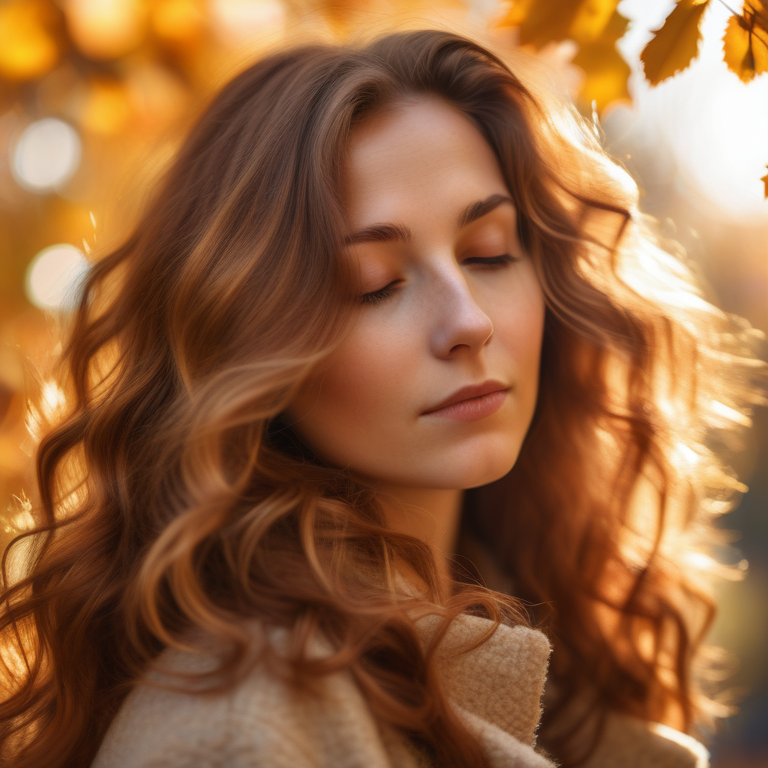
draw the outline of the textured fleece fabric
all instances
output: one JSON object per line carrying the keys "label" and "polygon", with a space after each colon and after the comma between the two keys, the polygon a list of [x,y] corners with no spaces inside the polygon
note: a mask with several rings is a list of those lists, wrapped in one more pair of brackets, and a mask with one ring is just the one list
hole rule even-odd
{"label": "textured fleece fabric", "polygon": [[[319,692],[297,692],[264,664],[253,666],[232,690],[213,694],[189,694],[140,684],[130,693],[107,733],[91,768],[420,768],[434,765],[428,754],[393,729],[377,721],[351,675],[342,671],[323,679]],[[522,627],[500,626],[486,643],[463,655],[455,656],[451,650],[488,629],[489,621],[466,615],[454,623],[438,652],[439,670],[456,711],[478,739],[493,768],[552,768],[555,764],[534,749],[550,647],[543,633]],[[597,753],[588,768],[707,768],[707,751],[690,737],[623,717],[612,718]],[[188,673],[212,669],[213,651],[202,646],[198,651],[165,650],[160,659],[164,668]],[[428,615],[417,622],[426,643],[439,620]],[[270,641],[279,648],[289,641],[285,630],[270,631]],[[317,637],[311,651],[320,655],[330,652],[330,646]],[[146,679],[163,680],[162,674],[153,671]]]}

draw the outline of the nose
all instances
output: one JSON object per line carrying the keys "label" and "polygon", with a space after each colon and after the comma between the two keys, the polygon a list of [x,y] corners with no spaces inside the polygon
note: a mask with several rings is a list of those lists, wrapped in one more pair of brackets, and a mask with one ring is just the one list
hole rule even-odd
{"label": "nose", "polygon": [[490,318],[478,303],[461,271],[457,270],[447,275],[443,274],[438,279],[438,284],[432,292],[434,321],[431,337],[432,353],[440,359],[449,359],[459,354],[460,350],[476,352],[488,343],[493,333],[493,326]]}

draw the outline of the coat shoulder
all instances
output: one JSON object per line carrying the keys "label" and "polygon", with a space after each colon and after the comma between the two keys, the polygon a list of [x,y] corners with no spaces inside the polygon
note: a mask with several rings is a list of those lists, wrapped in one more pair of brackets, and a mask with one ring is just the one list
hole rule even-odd
{"label": "coat shoulder", "polygon": [[174,678],[169,674],[195,675],[215,669],[217,657],[208,650],[185,651],[169,648],[158,659],[157,672],[149,673],[129,694],[106,734],[92,768],[241,768],[258,765],[268,768],[299,768],[330,765],[369,765],[375,768],[389,766],[381,733],[351,675],[340,672],[328,677],[319,689],[311,692],[298,690],[264,663],[254,663],[234,687],[218,691],[186,690],[169,682]]}

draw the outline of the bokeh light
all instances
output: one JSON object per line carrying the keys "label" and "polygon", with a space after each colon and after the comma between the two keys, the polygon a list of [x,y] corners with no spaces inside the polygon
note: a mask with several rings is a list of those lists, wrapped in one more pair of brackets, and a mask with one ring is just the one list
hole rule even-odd
{"label": "bokeh light", "polygon": [[59,59],[59,52],[54,38],[46,27],[46,9],[41,3],[30,0],[18,1],[0,4],[0,76],[13,80],[27,80],[39,77],[50,71]]}
{"label": "bokeh light", "polygon": [[200,0],[156,0],[152,9],[151,25],[153,32],[161,38],[176,43],[182,43],[202,36],[206,23],[205,11]]}
{"label": "bokeh light", "polygon": [[283,4],[277,0],[211,0],[210,12],[212,20],[220,36],[233,42],[243,41],[254,36],[263,34],[267,31],[281,28],[285,22],[285,9]]}
{"label": "bokeh light", "polygon": [[80,285],[90,266],[87,260],[79,249],[69,244],[56,244],[43,249],[31,261],[27,270],[25,282],[26,293],[30,302],[40,309],[49,310],[65,310],[74,306]]}
{"label": "bokeh light", "polygon": [[147,4],[139,0],[67,0],[64,5],[69,29],[73,40],[81,51],[90,58],[98,60],[112,59],[124,55],[137,48],[145,38],[147,23]]}
{"label": "bokeh light", "polygon": [[82,154],[81,141],[76,131],[67,123],[56,118],[46,118],[33,123],[26,128],[20,137],[13,152],[12,171],[17,182],[26,189],[36,192],[47,192],[61,188],[72,176],[79,166]]}

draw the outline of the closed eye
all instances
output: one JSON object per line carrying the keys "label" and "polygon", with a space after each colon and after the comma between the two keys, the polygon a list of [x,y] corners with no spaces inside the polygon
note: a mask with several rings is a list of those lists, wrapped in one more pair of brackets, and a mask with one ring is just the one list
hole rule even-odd
{"label": "closed eye", "polygon": [[374,304],[382,301],[392,294],[396,286],[400,281],[396,280],[376,291],[368,293],[361,296],[360,301],[363,304]]}
{"label": "closed eye", "polygon": [[[492,257],[469,257],[461,263],[476,265],[481,268],[490,269],[500,268],[512,263],[520,260],[519,257],[508,254],[504,254]],[[395,280],[378,290],[361,295],[360,304],[375,304],[380,302],[392,295],[401,280]]]}
{"label": "closed eye", "polygon": [[464,260],[463,264],[475,264],[484,267],[492,268],[504,266],[515,261],[519,261],[519,257],[514,256],[510,254],[502,254],[502,255],[491,257],[471,257]]}

